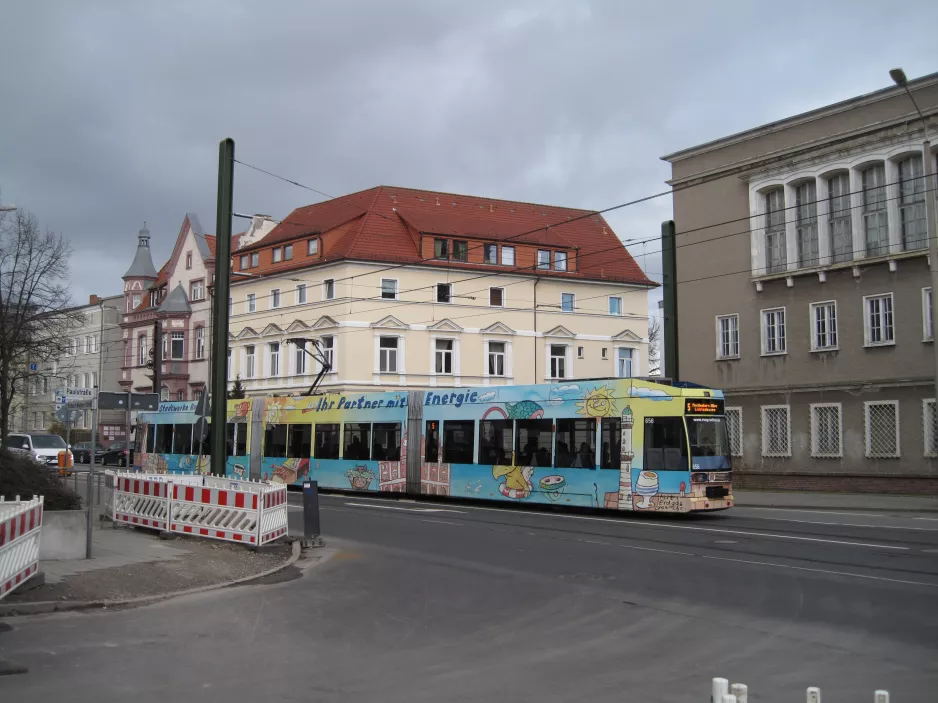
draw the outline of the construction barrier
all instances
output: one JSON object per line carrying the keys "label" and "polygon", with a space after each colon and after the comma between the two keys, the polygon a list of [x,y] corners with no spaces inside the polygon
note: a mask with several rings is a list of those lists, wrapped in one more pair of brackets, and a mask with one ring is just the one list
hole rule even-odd
{"label": "construction barrier", "polygon": [[44,498],[41,496],[22,502],[18,495],[15,500],[7,502],[0,496],[0,600],[38,572],[38,562]]}
{"label": "construction barrier", "polygon": [[[726,678],[712,678],[710,703],[748,703],[748,688],[745,684],[735,683],[730,685]],[[821,690],[817,687],[807,687],[806,692],[806,703],[821,703]],[[877,689],[874,693],[874,703],[889,703],[889,692]]]}
{"label": "construction barrier", "polygon": [[148,475],[132,472],[121,472],[114,476],[114,497],[112,503],[112,518],[115,522],[181,534],[186,534],[259,546],[287,535],[287,491],[285,485],[254,481],[234,481],[207,476],[174,474]]}

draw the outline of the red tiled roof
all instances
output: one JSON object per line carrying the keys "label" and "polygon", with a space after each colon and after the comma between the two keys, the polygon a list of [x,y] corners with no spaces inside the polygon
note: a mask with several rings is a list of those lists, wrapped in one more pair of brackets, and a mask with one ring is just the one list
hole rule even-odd
{"label": "red tiled roof", "polygon": [[[216,235],[204,235],[206,243],[209,249],[210,256],[214,258],[216,253]],[[233,252],[237,250],[240,239],[246,232],[233,234],[231,240],[231,251]]]}
{"label": "red tiled roof", "polygon": [[490,268],[480,264],[427,260],[420,255],[418,234],[434,234],[471,239],[549,246],[577,251],[577,270],[565,274],[551,271],[552,275],[599,280],[611,280],[650,286],[657,285],[646,276],[602,216],[585,210],[386,186],[377,187],[297,209],[263,239],[241,251],[251,250],[317,233],[322,235],[323,245],[322,260],[352,259],[435,265],[462,268]]}

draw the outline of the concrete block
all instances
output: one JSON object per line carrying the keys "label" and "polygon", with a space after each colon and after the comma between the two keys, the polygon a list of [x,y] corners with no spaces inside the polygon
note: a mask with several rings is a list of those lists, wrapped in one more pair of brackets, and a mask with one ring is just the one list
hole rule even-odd
{"label": "concrete block", "polygon": [[83,510],[72,510],[70,511],[43,511],[39,558],[45,560],[79,559],[85,557],[86,543],[87,515]]}

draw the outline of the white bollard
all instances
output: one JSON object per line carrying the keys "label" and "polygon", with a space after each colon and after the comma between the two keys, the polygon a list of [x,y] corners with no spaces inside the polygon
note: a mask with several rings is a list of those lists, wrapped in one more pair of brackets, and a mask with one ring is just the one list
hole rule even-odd
{"label": "white bollard", "polygon": [[821,692],[820,688],[816,687],[809,687],[806,692],[806,699],[807,703],[821,703]]}
{"label": "white bollard", "polygon": [[730,691],[736,698],[736,703],[748,703],[748,688],[745,684],[735,683],[730,686]]}
{"label": "white bollard", "polygon": [[723,694],[721,703],[737,703],[737,699],[735,695],[729,694]]}
{"label": "white bollard", "polygon": [[711,703],[723,703],[722,697],[728,693],[728,683],[727,679],[718,677],[712,679],[711,699]]}
{"label": "white bollard", "polygon": [[874,692],[874,703],[889,703],[889,695],[888,691],[882,690],[878,690]]}

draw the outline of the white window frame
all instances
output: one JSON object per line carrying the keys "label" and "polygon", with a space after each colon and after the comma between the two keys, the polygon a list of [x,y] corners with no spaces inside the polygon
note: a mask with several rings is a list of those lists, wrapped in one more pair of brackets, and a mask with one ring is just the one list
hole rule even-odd
{"label": "white window frame", "polygon": [[[864,434],[865,454],[866,458],[901,458],[899,401],[895,400],[885,400],[881,401],[864,401]],[[870,422],[870,408],[877,405],[892,405],[895,409],[895,438],[896,454],[891,454],[873,455],[871,445],[872,436]]]}
{"label": "white window frame", "polygon": [[[552,342],[547,339],[548,378],[552,380],[566,380],[572,378],[572,365],[570,357],[572,344],[564,342]],[[562,359],[563,365],[563,376],[555,374],[554,363],[554,359]],[[555,356],[552,352],[553,346],[564,347],[564,352],[563,356]]]}
{"label": "white window frame", "polygon": [[[322,284],[322,300],[331,300],[335,299],[336,295],[335,279],[329,278],[331,279],[325,279]],[[330,285],[331,287],[331,296],[330,293]]]}
{"label": "white window frame", "polygon": [[[380,288],[382,300],[399,300],[399,280],[395,278],[382,278]],[[387,282],[393,282],[393,289],[390,296],[385,295],[386,291],[384,285]]]}
{"label": "white window frame", "polygon": [[[725,360],[740,359],[739,313],[728,313],[730,314],[717,315],[715,319],[716,349],[716,359],[721,360]],[[729,349],[731,353],[726,355],[723,354],[723,348],[722,329],[721,322],[724,320],[735,320],[735,353],[733,353],[732,336],[732,328],[730,331],[730,345]]]}
{"label": "white window frame", "polygon": [[555,271],[567,272],[569,257],[566,251],[554,251],[553,255],[554,263],[553,267]]}
{"label": "white window frame", "polygon": [[[791,412],[790,405],[786,404],[780,404],[778,405],[766,405],[760,406],[762,456],[769,458],[791,458]],[[768,410],[784,409],[786,412],[786,429],[787,435],[785,452],[770,452],[769,448],[766,416]]]}
{"label": "white window frame", "polygon": [[[616,346],[614,349],[614,377],[619,378],[633,378],[637,376],[638,350],[632,347],[624,346]],[[620,376],[620,351],[627,349],[630,353],[627,362],[627,369],[628,373]]]}
{"label": "white window frame", "polygon": [[304,283],[298,283],[296,287],[296,304],[299,305],[306,304],[308,300],[308,286]]}
{"label": "white window frame", "polygon": [[196,344],[196,359],[205,359],[205,326],[200,326],[195,328]]}
{"label": "white window frame", "polygon": [[251,313],[256,312],[256,293],[250,293],[246,295],[245,308],[246,306],[246,312]]}
{"label": "white window frame", "polygon": [[[483,264],[490,265],[498,265],[499,255],[498,244],[486,243],[483,246]],[[494,249],[494,260],[489,260],[487,256],[490,248]]]}
{"label": "white window frame", "polygon": [[305,347],[294,345],[293,374],[300,376],[307,375],[308,361],[309,357],[305,348]]}
{"label": "white window frame", "polygon": [[[431,366],[432,375],[437,376],[455,376],[459,375],[457,365],[457,356],[458,340],[452,337],[431,337],[431,343],[433,354],[431,361],[432,367]],[[438,354],[444,354],[450,353],[450,371],[437,371],[436,359]],[[452,348],[449,350],[437,350],[437,342],[448,341],[452,343]],[[446,364],[441,364],[444,368]]]}
{"label": "white window frame", "polygon": [[[169,335],[163,334],[163,338],[165,341],[169,337],[169,358],[175,361],[184,360],[186,347],[185,342],[185,332],[173,331]],[[174,352],[174,341],[181,340],[182,344],[182,349],[180,355],[176,356]]]}
{"label": "white window frame", "polygon": [[281,247],[274,247],[272,250],[272,258],[271,260],[273,264],[282,262],[282,257],[283,255]]}
{"label": "white window frame", "polygon": [[284,262],[293,260],[294,255],[293,248],[293,244],[288,244],[283,246],[283,260]]}
{"label": "white window frame", "polygon": [[[787,355],[787,333],[788,329],[787,320],[787,308],[784,306],[760,310],[760,322],[761,356],[776,356]],[[767,332],[767,314],[774,314],[779,312],[781,310],[783,317],[783,321],[784,333],[781,338],[784,348],[783,350],[779,350],[767,351],[767,345],[768,341]],[[776,320],[776,327],[778,326]]]}
{"label": "white window frame", "polygon": [[727,417],[732,413],[737,413],[739,432],[739,445],[738,450],[732,446],[732,438],[729,433],[729,424],[727,421],[727,440],[730,446],[730,450],[731,456],[739,457],[743,456],[744,446],[743,421],[743,412],[741,406],[734,406],[730,407],[725,407],[725,413]]}
{"label": "white window frame", "polygon": [[[436,304],[448,305],[453,304],[453,284],[448,282],[436,282],[434,289],[434,297],[433,302]],[[448,301],[443,302],[439,300],[439,292],[440,286],[447,286],[449,290]]]}
{"label": "white window frame", "polygon": [[197,279],[190,282],[190,298],[193,302],[205,300],[205,284],[204,279]]}
{"label": "white window frame", "polygon": [[[896,315],[894,294],[890,292],[880,294],[864,296],[863,302],[864,344],[865,347],[894,346],[896,342]],[[871,301],[885,299],[890,299],[890,311],[892,319],[892,339],[883,341],[871,342],[871,335],[872,331],[870,323],[870,312],[869,305]]]}
{"label": "white window frame", "polygon": [[[812,352],[823,352],[839,350],[839,343],[840,339],[839,330],[839,312],[836,300],[828,300],[809,303],[809,319],[810,341],[810,348]],[[817,311],[821,309],[828,309],[833,305],[833,325],[831,330],[830,319],[827,320],[828,325],[827,334],[829,339],[832,331],[836,341],[834,345],[822,346],[818,346],[817,316]]]}
{"label": "white window frame", "polygon": [[[538,249],[536,255],[536,268],[539,270],[550,270],[551,266],[551,250]],[[546,255],[546,261],[542,259],[542,255]]]}
{"label": "white window frame", "polygon": [[281,292],[280,288],[275,288],[270,290],[269,305],[269,309],[277,309],[281,307]]}
{"label": "white window frame", "polygon": [[257,345],[245,345],[244,350],[244,366],[245,370],[243,378],[250,379],[256,378],[257,364]]}
{"label": "white window frame", "polygon": [[[378,357],[377,361],[376,372],[380,374],[400,374],[401,337],[397,335],[377,335],[377,341]],[[386,339],[393,340],[395,344],[394,348],[388,347],[382,347],[381,342]],[[393,359],[393,369],[391,362]]]}
{"label": "white window frame", "polygon": [[935,398],[923,398],[922,403],[923,435],[923,456],[927,458],[934,458],[938,457],[938,453],[932,451],[931,448],[933,441],[933,434],[935,430],[935,421],[929,422],[928,413],[929,403],[933,406],[932,414],[938,410],[935,406],[936,401]]}
{"label": "white window frame", "polygon": [[307,251],[307,256],[318,256],[319,252],[319,240],[315,238],[308,240]]}
{"label": "white window frame", "polygon": [[[811,456],[815,458],[843,458],[843,410],[842,403],[815,403],[809,405],[810,419],[811,445]],[[838,414],[838,426],[837,428],[838,448],[836,452],[822,451],[818,448],[819,442],[818,425],[817,420],[816,411],[823,408],[837,408]]]}
{"label": "white window frame", "polygon": [[[271,342],[267,344],[268,367],[269,377],[275,378],[280,376],[282,371],[281,360],[281,356],[283,345],[281,342]],[[274,345],[278,345],[276,351],[274,349]],[[274,367],[276,364],[276,370]]]}
{"label": "white window frame", "polygon": [[922,290],[922,305],[923,327],[923,342],[933,342],[932,325],[932,316],[930,308],[932,300],[931,291],[931,287],[924,287]]}
{"label": "white window frame", "polygon": [[[500,257],[500,264],[506,266],[515,266],[516,258],[516,251],[514,246],[501,246]],[[510,262],[506,261],[506,252],[509,254]]]}
{"label": "white window frame", "polygon": [[227,380],[231,380],[232,376],[231,371],[232,371],[233,351],[232,347],[228,347],[227,352],[227,357],[226,376]]}
{"label": "white window frame", "polygon": [[[608,306],[609,314],[612,315],[621,316],[623,313],[623,301],[621,296],[608,296]],[[612,312],[612,301],[618,301],[618,312]]]}
{"label": "white window frame", "polygon": [[[492,378],[506,378],[510,376],[509,369],[509,360],[511,345],[509,341],[498,339],[486,340],[485,347],[485,356],[483,361],[484,367],[484,376]],[[502,356],[502,369],[503,373],[499,374],[490,372],[490,363],[492,356],[499,354]],[[503,345],[503,352],[493,352],[490,346],[494,343]],[[495,366],[496,370],[498,365],[496,362]]]}
{"label": "white window frame", "polygon": [[148,342],[146,334],[140,334],[137,338],[137,366],[145,366],[149,359],[148,354]]}
{"label": "white window frame", "polygon": [[[566,313],[572,314],[576,312],[576,294],[568,292],[561,292],[561,296],[560,311]],[[564,310],[564,298],[565,294],[571,296],[572,300],[572,306],[570,310]]]}
{"label": "white window frame", "polygon": [[[489,288],[489,307],[504,308],[506,307],[505,300],[505,288],[500,286],[494,286]],[[501,293],[501,305],[496,305],[492,303],[492,291],[499,290]]]}
{"label": "white window frame", "polygon": [[[328,334],[326,335],[320,335],[319,340],[320,346],[320,350],[324,358],[329,362],[331,369],[329,373],[333,374],[337,373],[337,335],[333,334]],[[324,339],[331,339],[332,347],[326,347],[324,344]]]}
{"label": "white window frame", "polygon": [[577,358],[580,359],[584,359],[584,354],[585,350],[583,346],[577,346]]}

